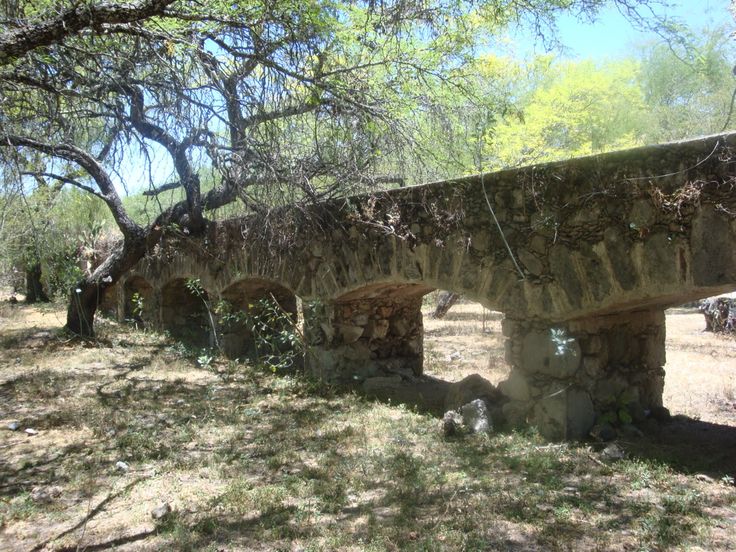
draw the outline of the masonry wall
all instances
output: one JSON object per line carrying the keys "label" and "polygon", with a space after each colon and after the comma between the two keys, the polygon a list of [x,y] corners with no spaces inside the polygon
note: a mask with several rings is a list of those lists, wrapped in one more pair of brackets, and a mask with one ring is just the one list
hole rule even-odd
{"label": "masonry wall", "polygon": [[646,310],[572,321],[550,327],[535,321],[506,319],[502,326],[506,338],[506,357],[512,368],[510,376],[499,388],[510,400],[504,407],[504,412],[512,424],[535,423],[548,438],[583,438],[597,421],[603,420],[616,424],[642,420],[646,412],[662,404],[665,356],[665,318],[662,310]]}
{"label": "masonry wall", "polygon": [[335,382],[358,384],[369,378],[394,375],[417,376],[423,372],[423,328],[421,308],[423,288],[418,291],[414,286],[397,286],[372,293],[373,297],[352,296],[327,303],[313,304],[305,316],[310,351],[306,360],[310,372],[316,377]]}
{"label": "masonry wall", "polygon": [[177,304],[165,301],[164,286],[179,278],[197,278],[212,298],[220,297],[233,283],[246,279],[262,280],[298,296],[315,311],[306,329],[315,351],[307,361],[314,373],[345,381],[392,373],[419,374],[422,366],[420,295],[435,288],[451,290],[505,314],[513,381],[506,386],[508,417],[537,423],[552,436],[582,434],[596,417],[623,403],[636,411],[656,406],[661,399],[664,334],[662,312],[665,307],[736,289],[736,133],[594,156],[341,199],[297,209],[285,208],[254,217],[209,223],[203,237],[167,230],[134,272],[150,283],[162,299],[162,311]]}

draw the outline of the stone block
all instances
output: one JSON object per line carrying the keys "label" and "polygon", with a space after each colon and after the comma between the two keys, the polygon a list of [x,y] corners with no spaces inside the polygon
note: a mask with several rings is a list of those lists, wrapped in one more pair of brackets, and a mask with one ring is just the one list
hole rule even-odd
{"label": "stone block", "polygon": [[499,383],[498,389],[507,397],[512,400],[524,402],[529,401],[531,396],[529,385],[525,376],[520,370],[512,370],[507,379]]}
{"label": "stone block", "polygon": [[393,308],[389,306],[382,306],[377,309],[377,313],[379,317],[383,318],[387,318],[392,315],[393,309]]}
{"label": "stone block", "polygon": [[547,241],[544,236],[538,235],[534,235],[531,239],[530,244],[530,248],[532,251],[542,255],[546,255],[547,249]]}
{"label": "stone block", "polygon": [[464,425],[473,433],[490,433],[493,429],[493,423],[486,402],[482,399],[476,399],[464,405],[460,409]]}
{"label": "stone block", "polygon": [[656,212],[650,200],[639,200],[634,202],[629,214],[629,223],[630,227],[638,230],[648,228],[656,221]]}
{"label": "stone block", "polygon": [[519,208],[523,207],[524,203],[524,194],[522,188],[516,188],[512,190],[512,195],[513,205],[515,208]]}
{"label": "stone block", "polygon": [[596,380],[603,376],[604,370],[600,359],[598,356],[590,355],[583,358],[583,367],[586,374],[591,378]]}
{"label": "stone block", "polygon": [[533,254],[525,249],[520,249],[517,254],[519,259],[524,267],[532,274],[536,275],[540,275],[543,273],[544,269],[543,263]]}
{"label": "stone block", "polygon": [[568,392],[567,400],[568,410],[568,421],[566,438],[579,439],[584,438],[588,434],[594,423],[595,419],[595,410],[590,395],[585,391],[578,389],[573,389]]}
{"label": "stone block", "polygon": [[513,350],[513,345],[511,341],[507,339],[504,343],[504,359],[506,363],[510,365],[515,366],[517,357]]}
{"label": "stone block", "polygon": [[594,399],[599,408],[615,404],[620,396],[631,386],[622,373],[614,373],[604,379],[598,381],[595,386]]}
{"label": "stone block", "polygon": [[519,324],[515,320],[504,318],[501,323],[502,331],[502,335],[505,337],[513,337],[516,332],[517,332]]}
{"label": "stone block", "polygon": [[445,401],[445,410],[454,410],[476,399],[481,398],[487,399],[491,402],[497,402],[500,398],[499,392],[493,384],[489,381],[477,374],[471,374],[460,381],[450,384]]}
{"label": "stone block", "polygon": [[549,253],[549,261],[551,273],[560,289],[564,291],[566,296],[567,301],[572,308],[577,308],[581,306],[584,286],[576,269],[575,264],[575,260],[578,255],[567,246],[558,244],[551,247]]}
{"label": "stone block", "polygon": [[392,375],[394,376],[376,377],[370,377],[363,382],[362,387],[363,392],[370,397],[384,394],[386,389],[391,389],[400,386],[402,383],[402,378],[398,375]]}
{"label": "stone block", "polygon": [[402,319],[395,319],[390,322],[390,329],[392,334],[398,337],[402,337],[406,335],[409,331],[410,325],[406,320]]}
{"label": "stone block", "polygon": [[360,314],[356,314],[352,316],[352,321],[354,325],[359,326],[365,326],[369,323],[369,318],[367,314],[361,313]]}
{"label": "stone block", "polygon": [[521,356],[522,369],[529,373],[540,373],[559,378],[568,378],[577,372],[581,363],[582,354],[577,340],[560,331],[552,330],[530,332],[523,338]]}
{"label": "stone block", "polygon": [[364,332],[364,328],[359,326],[354,325],[342,324],[337,324],[337,331],[343,343],[348,344],[354,343],[360,339]]}
{"label": "stone block", "polygon": [[489,249],[491,240],[488,231],[478,231],[473,234],[471,241],[471,248],[481,253],[485,253]]}
{"label": "stone block", "polygon": [[522,401],[510,401],[503,405],[501,410],[506,423],[509,427],[516,428],[522,427],[527,423],[527,419],[530,411],[530,404]]}
{"label": "stone block", "polygon": [[358,341],[349,345],[348,345],[335,350],[335,355],[337,356],[341,354],[346,360],[353,361],[361,361],[370,359],[372,355],[370,348],[366,342],[362,341]]}
{"label": "stone block", "polygon": [[305,367],[308,373],[315,379],[329,381],[333,381],[337,378],[336,361],[333,351],[317,347],[311,347],[305,356]]}
{"label": "stone block", "polygon": [[407,347],[412,353],[420,355],[423,353],[423,341],[422,336],[417,336],[409,340],[406,344]]}
{"label": "stone block", "polygon": [[593,426],[595,421],[595,413],[593,403],[589,394],[585,390],[572,388],[547,396],[536,404],[534,410],[534,422],[543,436],[549,440],[572,439],[580,439],[586,437]]}
{"label": "stone block", "polygon": [[666,349],[664,340],[650,337],[646,340],[645,349],[644,361],[647,367],[652,368],[656,368],[664,366],[666,363]]}
{"label": "stone block", "polygon": [[334,337],[335,333],[334,326],[331,324],[323,322],[319,325],[322,331],[327,342],[331,342]]}
{"label": "stone block", "polygon": [[380,319],[371,321],[367,326],[365,330],[365,335],[368,339],[375,340],[379,340],[383,339],[387,336],[389,328],[389,321],[384,319]]}
{"label": "stone block", "polygon": [[583,351],[586,355],[590,354],[593,355],[598,353],[602,350],[603,342],[601,336],[597,335],[592,335],[587,338],[581,341],[581,346]]}

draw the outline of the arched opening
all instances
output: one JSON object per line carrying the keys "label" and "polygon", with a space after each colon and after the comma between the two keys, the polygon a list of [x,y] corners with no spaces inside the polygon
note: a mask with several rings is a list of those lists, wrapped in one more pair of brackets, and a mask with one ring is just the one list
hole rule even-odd
{"label": "arched opening", "polygon": [[489,405],[495,402],[498,392],[491,383],[475,374],[456,383],[425,374],[423,298],[434,289],[423,284],[383,283],[363,287],[345,294],[327,304],[315,319],[308,324],[319,337],[314,342],[313,353],[308,358],[313,373],[319,377],[351,385],[369,397],[408,404],[439,415],[479,398],[489,399]]}
{"label": "arched opening", "polygon": [[265,356],[276,355],[288,346],[288,335],[298,318],[298,301],[294,293],[278,283],[260,279],[246,279],[232,284],[221,293],[221,300],[217,307],[218,319],[218,329],[220,336],[220,346],[224,354],[230,358],[247,358],[255,360]]}
{"label": "arched opening", "polygon": [[215,345],[212,329],[209,296],[196,280],[189,280],[181,278],[171,281],[164,286],[161,293],[161,319],[162,327],[174,338],[196,347],[207,347]]}
{"label": "arched opening", "polygon": [[124,282],[123,289],[124,294],[123,301],[123,316],[124,320],[129,321],[141,328],[148,326],[153,320],[153,286],[142,277],[138,276],[134,276]]}
{"label": "arched opening", "polygon": [[511,368],[504,359],[505,340],[501,328],[503,313],[485,308],[483,305],[458,294],[451,300],[452,305],[447,309],[447,297],[450,292],[438,291],[426,295],[422,308],[425,346],[424,373],[451,382],[458,382],[469,376],[476,374],[496,385],[507,378]]}
{"label": "arched opening", "polygon": [[433,288],[419,284],[385,283],[370,285],[347,293],[337,298],[332,305],[333,335],[331,339],[335,347],[344,352],[351,366],[345,376],[352,379],[388,375],[419,376],[423,370],[423,329],[421,311],[422,297]]}
{"label": "arched opening", "polygon": [[[736,292],[700,301],[691,302],[666,311],[666,358],[663,403],[673,415],[681,415],[705,422],[736,427],[736,334],[729,331],[729,326],[736,315]],[[709,308],[708,316],[702,311]]]}

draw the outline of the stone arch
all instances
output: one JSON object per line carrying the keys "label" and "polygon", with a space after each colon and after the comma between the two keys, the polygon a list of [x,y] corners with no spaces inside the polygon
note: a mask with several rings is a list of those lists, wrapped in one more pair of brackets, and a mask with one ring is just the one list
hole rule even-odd
{"label": "stone arch", "polygon": [[209,294],[203,289],[198,293],[193,291],[187,284],[189,280],[185,278],[177,278],[166,283],[161,290],[160,316],[162,329],[168,331],[172,337],[196,347],[206,347],[215,345],[208,308],[209,302]]}
{"label": "stone arch", "polygon": [[272,333],[282,331],[285,324],[297,323],[298,317],[297,297],[291,290],[276,282],[258,278],[236,280],[220,293],[221,302],[219,320],[220,345],[224,354],[230,358],[254,357],[260,354],[258,341],[249,328],[248,317],[252,315],[266,317]]}
{"label": "stone arch", "polygon": [[134,322],[137,326],[145,327],[155,322],[154,309],[154,292],[153,287],[146,279],[141,276],[132,276],[123,283],[123,295],[122,316],[124,320],[128,320]]}

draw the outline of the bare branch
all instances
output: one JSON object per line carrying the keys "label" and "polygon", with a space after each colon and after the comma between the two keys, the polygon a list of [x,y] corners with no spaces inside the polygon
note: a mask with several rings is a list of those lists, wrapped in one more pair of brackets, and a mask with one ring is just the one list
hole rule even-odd
{"label": "bare branch", "polygon": [[[95,181],[101,193],[97,194],[108,205],[119,228],[125,237],[140,236],[144,230],[129,217],[124,208],[111,179],[99,162],[90,154],[80,148],[70,144],[63,144],[54,145],[38,141],[27,137],[14,135],[0,136],[0,146],[26,147],[49,155],[75,163],[84,169]],[[69,182],[74,184],[74,180]]]}
{"label": "bare branch", "polygon": [[32,176],[36,178],[50,178],[65,184],[70,184],[91,194],[103,200],[105,199],[101,193],[91,187],[84,184],[75,179],[49,172],[40,172],[22,171],[20,174],[24,176]]}
{"label": "bare branch", "polygon": [[179,181],[175,182],[168,183],[153,189],[143,191],[141,195],[150,197],[152,196],[156,196],[164,192],[175,189],[180,188],[182,185]]}

